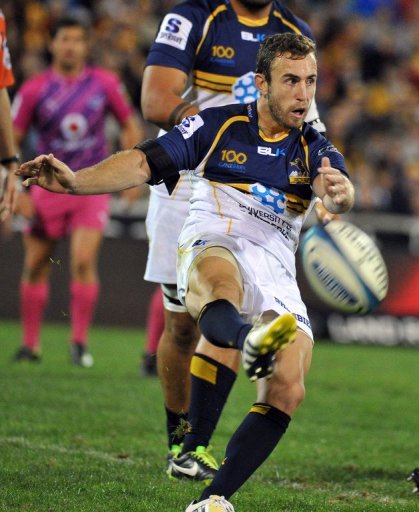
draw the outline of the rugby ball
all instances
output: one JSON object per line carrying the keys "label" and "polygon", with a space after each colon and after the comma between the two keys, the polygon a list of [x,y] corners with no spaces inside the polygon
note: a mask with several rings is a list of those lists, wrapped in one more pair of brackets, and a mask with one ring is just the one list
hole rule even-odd
{"label": "rugby ball", "polygon": [[312,226],[304,235],[301,244],[302,264],[307,279],[314,291],[323,301],[334,309],[349,314],[364,314],[373,310],[386,296],[388,289],[388,274],[385,262],[378,248],[372,239],[363,231],[351,223],[339,220],[335,220],[324,226],[319,224]]}

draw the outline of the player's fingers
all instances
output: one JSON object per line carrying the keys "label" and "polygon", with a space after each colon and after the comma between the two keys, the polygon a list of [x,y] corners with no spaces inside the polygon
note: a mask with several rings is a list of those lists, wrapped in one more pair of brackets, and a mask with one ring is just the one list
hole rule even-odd
{"label": "player's fingers", "polygon": [[38,182],[38,177],[33,177],[31,178],[27,178],[27,179],[23,181],[22,185],[26,187],[31,187],[29,186],[36,185]]}
{"label": "player's fingers", "polygon": [[331,167],[331,165],[329,157],[325,157],[327,156],[323,157],[322,156],[321,164],[323,168],[327,167]]}

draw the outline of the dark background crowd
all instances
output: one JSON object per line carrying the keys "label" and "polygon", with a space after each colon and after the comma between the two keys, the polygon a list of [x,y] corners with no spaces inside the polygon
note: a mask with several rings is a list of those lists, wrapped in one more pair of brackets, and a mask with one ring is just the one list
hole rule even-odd
{"label": "dark background crowd", "polygon": [[[405,214],[419,214],[419,2],[415,0],[294,0],[283,2],[311,25],[316,37],[319,51],[319,77],[317,100],[322,118],[327,125],[328,136],[345,155],[358,192],[356,210]],[[48,32],[52,22],[62,15],[75,14],[93,25],[92,63],[111,69],[119,75],[125,84],[140,117],[140,95],[143,69],[148,49],[153,40],[160,21],[169,8],[178,2],[171,0],[47,0],[43,1],[21,0],[2,0],[1,5],[8,23],[8,38],[17,84],[10,91],[12,96],[22,81],[48,66]],[[144,122],[146,136],[156,135],[156,128]]]}

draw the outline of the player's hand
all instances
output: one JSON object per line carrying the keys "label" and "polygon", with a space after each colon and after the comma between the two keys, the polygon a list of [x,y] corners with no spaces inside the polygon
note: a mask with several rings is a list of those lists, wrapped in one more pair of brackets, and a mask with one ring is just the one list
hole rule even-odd
{"label": "player's hand", "polygon": [[41,155],[32,160],[22,164],[15,172],[16,175],[25,176],[27,177],[23,183],[23,186],[28,187],[33,185],[37,185],[52,192],[64,193],[72,191],[75,183],[75,173],[65,164],[61,161],[55,158],[53,154]]}
{"label": "player's hand", "polygon": [[317,197],[315,201],[314,207],[314,211],[316,215],[318,221],[324,225],[325,225],[334,220],[338,220],[341,216],[338,214],[333,213],[326,209],[321,198]]}
{"label": "player's hand", "polygon": [[6,168],[0,167],[0,222],[4,222],[10,215],[14,213],[16,208],[17,194],[16,177],[12,171],[8,171]]}
{"label": "player's hand", "polygon": [[347,211],[352,207],[354,199],[354,191],[353,186],[349,179],[337,169],[331,167],[330,159],[327,157],[323,157],[321,162],[322,166],[317,170],[321,176],[325,194],[323,198],[323,204],[328,211],[332,213],[341,213]]}

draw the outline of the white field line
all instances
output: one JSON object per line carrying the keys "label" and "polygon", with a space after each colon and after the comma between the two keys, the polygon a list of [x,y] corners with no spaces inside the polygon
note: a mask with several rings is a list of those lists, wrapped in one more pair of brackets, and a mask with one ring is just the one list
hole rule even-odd
{"label": "white field line", "polygon": [[50,451],[48,452],[59,453],[69,455],[82,455],[88,457],[106,461],[124,464],[135,464],[142,461],[139,460],[135,461],[129,458],[121,457],[104,452],[90,449],[68,448],[61,446],[52,444],[34,443],[22,437],[0,437],[0,445],[18,446],[33,450]]}

